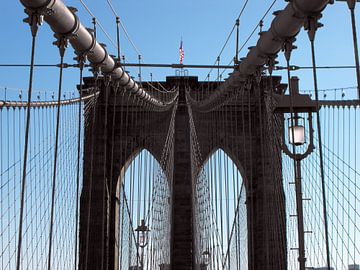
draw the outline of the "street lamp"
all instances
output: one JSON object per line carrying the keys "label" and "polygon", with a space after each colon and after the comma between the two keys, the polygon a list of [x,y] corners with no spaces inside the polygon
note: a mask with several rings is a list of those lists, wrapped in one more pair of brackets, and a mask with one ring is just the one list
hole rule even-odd
{"label": "street lamp", "polygon": [[[282,140],[282,149],[284,153],[294,160],[295,166],[295,182],[296,198],[297,218],[299,247],[299,270],[305,270],[305,264],[306,260],[305,255],[304,225],[303,216],[303,207],[301,167],[301,160],[305,159],[314,149],[312,119],[312,113],[317,112],[317,106],[315,102],[311,100],[310,96],[306,95],[300,95],[299,92],[298,77],[292,77],[290,83],[290,95],[282,95],[274,94],[275,106],[274,113],[282,114],[283,124],[285,121],[285,114],[290,114],[290,116],[287,120],[288,128],[288,143],[286,142],[285,133],[283,131]],[[307,144],[306,131],[306,121],[304,117],[299,116],[299,114],[307,114],[308,126],[309,130],[308,134],[309,138],[309,142]],[[292,145],[292,149],[288,149],[288,144]],[[301,153],[298,149],[304,150]],[[302,149],[306,146],[305,150]]]}
{"label": "street lamp", "polygon": [[288,139],[290,144],[294,144],[296,146],[300,146],[305,144],[306,142],[305,122],[305,118],[295,114],[294,117],[288,119]]}
{"label": "street lamp", "polygon": [[141,269],[143,269],[144,250],[143,249],[147,246],[149,238],[149,234],[150,230],[145,224],[145,222],[142,218],[141,223],[135,230],[137,232],[138,246],[139,247],[142,249],[141,254],[141,260],[140,265],[141,263]]}
{"label": "street lamp", "polygon": [[207,250],[202,253],[202,261],[200,265],[200,269],[202,270],[206,270],[208,266],[210,263],[210,259],[211,255],[209,251]]}
{"label": "street lamp", "polygon": [[[298,77],[291,77],[291,91],[290,95],[283,95],[275,94],[273,95],[275,103],[274,112],[282,115],[283,122],[287,121],[288,134],[288,138],[286,142],[285,131],[282,136],[282,149],[286,155],[295,160],[300,161],[310,155],[314,149],[312,119],[312,113],[317,112],[317,107],[315,102],[311,99],[309,95],[303,95],[299,94]],[[288,144],[293,145],[296,151],[301,146],[307,145],[306,150],[302,153],[288,149]],[[299,114],[307,114],[308,125],[306,125],[306,119]],[[285,118],[285,114],[292,114],[286,120]],[[308,133],[309,139],[306,135],[306,126],[308,126]]]}
{"label": "street lamp", "polygon": [[145,248],[148,243],[148,236],[150,231],[148,227],[145,225],[145,221],[143,220],[141,220],[141,224],[134,230],[137,232],[138,240],[138,244],[140,248]]}

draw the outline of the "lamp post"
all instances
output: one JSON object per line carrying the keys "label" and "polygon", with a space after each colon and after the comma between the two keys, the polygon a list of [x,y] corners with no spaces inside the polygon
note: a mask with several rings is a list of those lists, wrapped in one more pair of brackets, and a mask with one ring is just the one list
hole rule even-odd
{"label": "lamp post", "polygon": [[[317,111],[316,103],[307,95],[299,95],[298,78],[293,76],[291,79],[290,95],[282,95],[274,94],[275,104],[274,112],[282,114],[283,124],[285,121],[285,114],[292,114],[287,120],[286,118],[288,129],[288,138],[286,141],[285,131],[283,132],[282,139],[282,149],[284,153],[294,160],[295,166],[295,180],[296,202],[297,215],[298,235],[299,246],[298,248],[299,256],[298,258],[300,270],[305,270],[305,264],[306,260],[305,253],[304,227],[303,212],[302,182],[301,169],[301,160],[305,159],[314,149],[312,119],[312,113]],[[301,112],[303,114],[307,114],[309,140],[307,143],[306,132],[306,119],[300,116]],[[303,149],[304,145],[306,147],[305,151],[301,152],[298,149]],[[288,144],[292,145],[292,150],[289,151]]]}
{"label": "lamp post", "polygon": [[140,269],[144,269],[143,268],[144,250],[143,249],[147,246],[148,242],[149,234],[150,230],[145,224],[145,222],[142,218],[141,223],[135,230],[137,234],[137,239],[138,243],[137,244],[141,249],[141,259],[140,263],[141,267]]}
{"label": "lamp post", "polygon": [[207,250],[202,253],[202,261],[200,265],[200,270],[206,270],[210,262],[211,255],[209,251]]}

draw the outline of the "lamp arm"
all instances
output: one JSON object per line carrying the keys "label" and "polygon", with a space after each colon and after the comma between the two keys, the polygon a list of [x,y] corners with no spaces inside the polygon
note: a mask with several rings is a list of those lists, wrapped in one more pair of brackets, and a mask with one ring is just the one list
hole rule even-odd
{"label": "lamp arm", "polygon": [[304,159],[311,154],[314,150],[315,149],[314,144],[314,140],[313,135],[314,131],[312,125],[312,117],[311,112],[308,112],[309,128],[309,132],[310,140],[306,152],[301,155],[301,159]]}

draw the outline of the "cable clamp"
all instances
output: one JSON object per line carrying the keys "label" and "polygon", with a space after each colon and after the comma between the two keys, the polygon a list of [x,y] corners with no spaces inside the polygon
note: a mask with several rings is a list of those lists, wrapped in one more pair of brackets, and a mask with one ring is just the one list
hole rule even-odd
{"label": "cable clamp", "polygon": [[304,23],[304,29],[308,31],[308,36],[310,41],[312,42],[315,40],[315,36],[316,32],[319,28],[323,27],[323,24],[318,21],[322,18],[322,14],[318,14],[316,15],[307,17]]}
{"label": "cable clamp", "polygon": [[53,45],[57,46],[59,48],[60,56],[63,57],[65,53],[65,51],[68,46],[69,39],[66,35],[54,34],[54,36],[56,39],[57,40],[53,42]]}
{"label": "cable clamp", "polygon": [[294,45],[294,43],[296,40],[296,38],[294,37],[292,38],[286,39],[283,45],[282,51],[284,51],[284,54],[287,61],[290,61],[292,51],[295,49],[297,49],[297,46]]}

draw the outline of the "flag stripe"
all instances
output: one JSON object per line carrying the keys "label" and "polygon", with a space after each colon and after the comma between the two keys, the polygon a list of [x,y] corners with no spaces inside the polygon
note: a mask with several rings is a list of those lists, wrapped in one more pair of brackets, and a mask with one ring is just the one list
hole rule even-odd
{"label": "flag stripe", "polygon": [[180,64],[183,64],[184,56],[183,44],[181,40],[179,51],[180,59]]}

